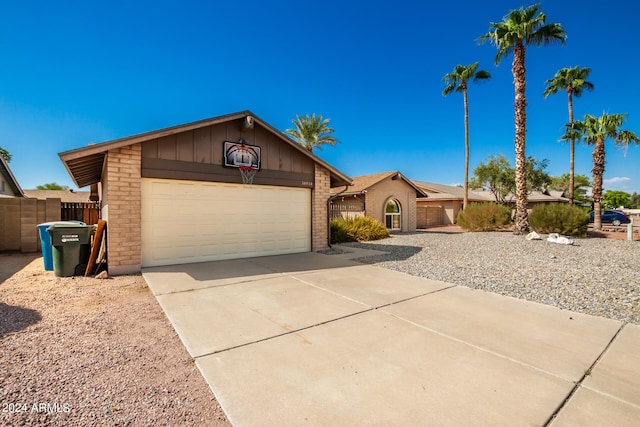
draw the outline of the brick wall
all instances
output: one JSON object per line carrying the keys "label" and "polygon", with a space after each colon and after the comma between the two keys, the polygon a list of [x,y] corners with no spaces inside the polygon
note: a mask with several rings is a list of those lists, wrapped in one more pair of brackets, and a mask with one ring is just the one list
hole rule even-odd
{"label": "brick wall", "polygon": [[328,215],[327,202],[330,196],[330,175],[329,171],[321,166],[316,164],[315,169],[315,185],[312,194],[312,251],[322,250],[328,248]]}
{"label": "brick wall", "polygon": [[102,189],[106,196],[104,200],[106,205],[103,211],[107,224],[108,248],[108,262],[110,274],[123,274],[139,272],[141,268],[141,148],[140,144],[109,150],[106,165],[106,172],[103,177],[105,184]]}

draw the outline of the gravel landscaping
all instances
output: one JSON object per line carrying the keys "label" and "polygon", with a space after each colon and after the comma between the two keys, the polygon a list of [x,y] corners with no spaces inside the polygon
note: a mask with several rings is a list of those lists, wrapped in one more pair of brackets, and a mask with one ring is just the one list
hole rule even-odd
{"label": "gravel landscaping", "polygon": [[121,276],[104,280],[89,278],[56,278],[53,273],[43,271],[42,258],[33,255],[0,254],[0,426],[103,426],[230,426],[223,411],[141,276]]}
{"label": "gravel landscaping", "polygon": [[516,236],[509,232],[492,232],[476,233],[441,231],[435,230],[393,235],[388,239],[365,243],[351,243],[344,245],[384,251],[383,255],[358,259],[358,261],[414,275],[555,306],[563,309],[640,324],[640,241],[593,238],[573,239],[574,245],[563,245],[546,241],[547,235],[542,235],[543,240],[529,241],[523,236]]}

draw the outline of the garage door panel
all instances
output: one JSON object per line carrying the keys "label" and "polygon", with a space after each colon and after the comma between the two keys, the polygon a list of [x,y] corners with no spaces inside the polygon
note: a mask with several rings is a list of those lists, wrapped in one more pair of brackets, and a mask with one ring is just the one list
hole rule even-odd
{"label": "garage door panel", "polygon": [[144,178],[142,182],[142,248],[143,266],[163,265],[213,260],[311,251],[311,194],[310,189],[221,183],[211,183]]}

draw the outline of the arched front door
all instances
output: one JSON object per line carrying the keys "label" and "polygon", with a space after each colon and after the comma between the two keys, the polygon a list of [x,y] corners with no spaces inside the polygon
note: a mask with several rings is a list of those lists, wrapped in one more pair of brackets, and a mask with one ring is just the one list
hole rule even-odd
{"label": "arched front door", "polygon": [[401,230],[401,208],[400,204],[397,200],[392,198],[387,201],[385,208],[385,224],[387,229],[392,230]]}

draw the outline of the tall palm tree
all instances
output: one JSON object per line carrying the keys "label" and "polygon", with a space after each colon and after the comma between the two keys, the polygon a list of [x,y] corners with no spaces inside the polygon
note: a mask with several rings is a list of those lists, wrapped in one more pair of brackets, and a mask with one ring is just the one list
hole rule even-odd
{"label": "tall palm tree", "polygon": [[603,176],[605,168],[605,141],[610,138],[616,146],[621,146],[628,147],[631,142],[638,146],[640,141],[635,133],[627,130],[620,129],[627,115],[625,114],[605,114],[599,117],[586,114],[583,121],[577,121],[567,125],[567,132],[564,139],[580,137],[587,145],[593,145],[594,149],[592,155],[593,161],[592,178],[592,182],[594,209],[594,229],[599,230],[602,228],[601,215],[603,188]]}
{"label": "tall palm tree", "polygon": [[457,65],[451,73],[446,74],[443,78],[446,86],[443,92],[443,96],[447,96],[454,91],[463,93],[464,113],[465,139],[465,162],[464,187],[463,208],[466,208],[468,204],[469,158],[469,137],[468,114],[468,97],[467,92],[469,80],[476,82],[491,78],[491,74],[484,70],[477,70],[479,63],[477,62],[466,66],[461,65]]}
{"label": "tall palm tree", "polygon": [[[580,97],[585,90],[593,91],[594,87],[593,83],[586,80],[591,72],[591,68],[582,68],[576,66],[572,68],[563,68],[556,72],[554,77],[545,81],[546,87],[544,94],[545,98],[552,94],[556,94],[559,90],[568,92],[569,125],[574,122],[573,107],[573,96]],[[575,143],[575,139],[570,139],[570,160],[569,183],[569,198],[572,204],[574,200],[574,165],[575,153],[574,149]]]}
{"label": "tall palm tree", "polygon": [[566,34],[561,24],[546,24],[546,15],[540,11],[540,6],[536,4],[528,7],[510,11],[504,18],[502,22],[491,23],[489,32],[479,38],[479,42],[483,43],[488,41],[497,47],[498,51],[495,60],[497,66],[501,59],[513,53],[512,73],[514,77],[515,95],[515,140],[516,208],[514,234],[523,234],[529,231],[527,212],[526,159],[525,151],[526,145],[526,109],[527,103],[525,95],[526,83],[525,54],[527,45],[536,46],[558,43],[564,44]]}
{"label": "tall palm tree", "polygon": [[314,147],[321,149],[321,145],[328,144],[333,146],[340,141],[330,134],[334,132],[333,128],[329,127],[329,123],[330,119],[325,119],[320,115],[316,116],[313,112],[310,116],[307,114],[302,117],[296,113],[296,119],[292,121],[294,128],[285,130],[284,133],[292,138],[297,142],[305,147],[308,151],[312,152]]}

